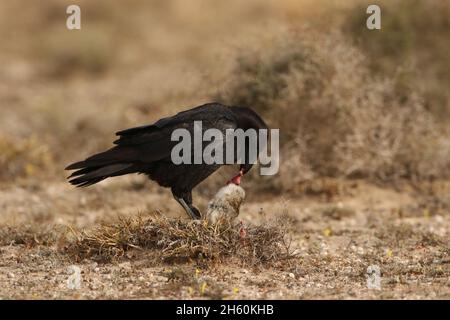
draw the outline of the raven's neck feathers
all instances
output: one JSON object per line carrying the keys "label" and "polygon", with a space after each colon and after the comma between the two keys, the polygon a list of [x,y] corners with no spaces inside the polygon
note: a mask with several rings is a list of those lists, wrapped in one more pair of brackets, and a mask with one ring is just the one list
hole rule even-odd
{"label": "raven's neck feathers", "polygon": [[254,111],[247,107],[243,107],[233,106],[229,108],[235,115],[237,119],[238,127],[245,130],[248,129],[257,129],[255,130],[264,129],[268,129],[267,125],[261,117]]}

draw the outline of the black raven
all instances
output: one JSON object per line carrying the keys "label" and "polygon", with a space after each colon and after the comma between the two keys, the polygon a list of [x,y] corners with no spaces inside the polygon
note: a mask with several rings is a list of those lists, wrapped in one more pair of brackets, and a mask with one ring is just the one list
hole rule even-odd
{"label": "black raven", "polygon": [[[172,148],[179,142],[171,141],[172,132],[176,129],[185,128],[193,135],[194,129],[194,121],[202,121],[202,131],[212,128],[218,129],[224,133],[228,129],[268,129],[267,125],[257,113],[248,107],[228,106],[217,103],[208,103],[179,113],[173,116],[160,119],[153,124],[128,129],[115,133],[120,137],[114,142],[115,146],[108,150],[94,155],[82,161],[69,165],[65,170],[77,170],[68,177],[70,183],[79,187],[86,187],[101,181],[109,177],[119,176],[132,173],[143,173],[163,187],[170,187],[173,195],[192,219],[197,219],[201,217],[199,210],[192,205],[192,189],[218,169],[222,164],[183,164],[175,164],[171,158]],[[247,161],[240,165],[240,173],[231,180],[238,185],[241,177],[250,170],[253,164]]]}

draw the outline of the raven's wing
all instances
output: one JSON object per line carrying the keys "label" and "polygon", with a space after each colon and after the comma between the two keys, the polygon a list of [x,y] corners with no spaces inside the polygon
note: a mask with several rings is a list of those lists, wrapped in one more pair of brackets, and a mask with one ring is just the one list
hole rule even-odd
{"label": "raven's wing", "polygon": [[228,107],[217,103],[209,103],[188,110],[182,111],[173,116],[163,118],[154,123],[154,124],[135,127],[116,132],[116,135],[120,137],[114,143],[119,145],[123,145],[128,143],[135,144],[139,143],[140,139],[147,140],[146,135],[150,135],[156,133],[162,129],[169,127],[186,127],[186,124],[195,121],[214,121],[214,119],[226,118],[228,120],[236,122],[235,117]]}
{"label": "raven's wing", "polygon": [[68,166],[65,170],[82,169],[80,168],[97,167],[120,163],[125,163],[129,164],[138,163],[150,163],[164,158],[168,156],[176,142],[170,140],[172,132],[175,128],[171,127],[166,127],[154,132],[147,132],[143,131],[133,135],[121,143],[119,143],[114,147],[104,152],[99,153],[89,157],[85,160],[74,163]]}
{"label": "raven's wing", "polygon": [[133,128],[117,132],[120,138],[115,141],[116,146],[104,152],[92,156],[82,161],[70,165],[65,169],[69,170],[78,169],[116,164],[128,164],[132,163],[147,164],[160,160],[169,158],[173,147],[179,142],[170,140],[174,130],[179,129],[187,129],[193,138],[194,126],[194,121],[202,121],[202,125],[203,131],[212,128],[216,128],[223,132],[229,128],[237,128],[236,120],[233,114],[226,107],[215,104],[208,104],[187,111],[181,112],[172,117],[164,118],[151,125]]}

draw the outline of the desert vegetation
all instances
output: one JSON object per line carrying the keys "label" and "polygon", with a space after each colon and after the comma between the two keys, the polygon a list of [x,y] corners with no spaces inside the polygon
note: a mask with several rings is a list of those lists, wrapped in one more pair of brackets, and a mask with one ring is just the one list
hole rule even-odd
{"label": "desert vegetation", "polygon": [[[382,30],[368,30],[365,26],[367,1],[238,1],[116,1],[78,1],[82,14],[82,29],[69,31],[65,27],[67,1],[51,0],[44,3],[21,1],[0,3],[0,35],[5,45],[0,54],[0,167],[0,298],[289,298],[449,298],[450,264],[450,141],[449,137],[450,105],[450,3],[437,0],[399,0],[378,2],[382,10]],[[242,182],[248,196],[235,225],[215,226],[187,221],[168,190],[161,189],[141,176],[117,178],[86,189],[75,189],[66,183],[65,165],[111,145],[115,131],[145,123],[209,101],[250,106],[262,114],[272,128],[280,128],[281,162],[279,175],[261,178],[254,169]],[[201,209],[236,168],[225,168],[200,185],[195,195]],[[381,290],[367,289],[367,268],[373,264],[381,267]],[[70,265],[81,267],[83,282],[79,290],[67,289]]]}

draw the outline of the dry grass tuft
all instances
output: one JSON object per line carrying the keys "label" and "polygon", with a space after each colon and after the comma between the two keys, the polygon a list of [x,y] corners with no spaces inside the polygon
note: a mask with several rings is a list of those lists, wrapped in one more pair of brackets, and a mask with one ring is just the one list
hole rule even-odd
{"label": "dry grass tuft", "polygon": [[210,225],[205,221],[189,221],[169,218],[159,215],[148,218],[121,218],[118,223],[99,227],[93,230],[76,233],[76,239],[66,248],[67,252],[77,259],[89,258],[100,261],[109,261],[122,257],[130,249],[147,250],[165,262],[184,262],[192,260],[213,260],[234,259],[238,262],[252,265],[271,264],[287,260],[293,257],[287,237],[285,225],[279,221],[263,226],[247,226],[227,224]]}

